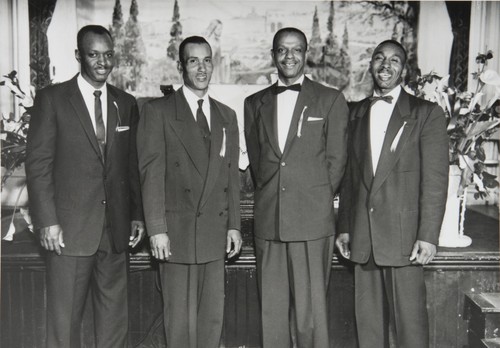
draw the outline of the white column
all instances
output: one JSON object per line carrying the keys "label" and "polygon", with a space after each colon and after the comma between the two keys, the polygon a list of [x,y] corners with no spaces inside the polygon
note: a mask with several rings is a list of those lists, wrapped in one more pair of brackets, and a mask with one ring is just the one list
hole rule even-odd
{"label": "white column", "polygon": [[53,82],[60,82],[68,80],[76,74],[79,70],[79,65],[75,58],[75,50],[77,46],[76,40],[77,30],[77,21],[76,0],[66,0],[62,1],[57,1],[53,16],[50,24],[48,28],[47,35],[49,44],[50,70],[50,75]]}
{"label": "white column", "polygon": [[[468,88],[471,92],[476,91],[477,81],[473,79],[471,74],[477,70],[477,65],[475,59],[478,53],[485,53],[489,50],[493,50],[493,59],[488,60],[488,64],[486,69],[491,69],[500,72],[500,2],[496,1],[471,1],[471,18],[469,44],[469,69]],[[483,96],[482,103],[486,103],[494,94],[492,86],[486,86],[483,90],[486,96]]]}
{"label": "white column", "polygon": [[[29,93],[30,79],[30,69],[29,65],[30,61],[29,23],[28,0],[9,0],[7,1],[0,1],[0,47],[2,54],[2,59],[0,59],[0,75],[2,76],[7,74],[14,70],[18,71],[18,76],[21,87],[25,93]],[[0,111],[6,118],[10,112],[14,112],[16,118],[20,118],[19,100],[15,100],[9,89],[1,86],[0,91]],[[4,80],[3,76],[0,80]]]}

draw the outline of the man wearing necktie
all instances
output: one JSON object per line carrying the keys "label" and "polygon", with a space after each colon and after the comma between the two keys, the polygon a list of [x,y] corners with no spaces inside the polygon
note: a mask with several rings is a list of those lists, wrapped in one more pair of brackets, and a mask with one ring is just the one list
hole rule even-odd
{"label": "man wearing necktie", "polygon": [[139,115],[134,97],[105,82],[114,65],[113,41],[109,32],[101,26],[91,25],[82,28],[78,33],[75,55],[81,66],[81,73],[68,81],[45,88],[37,93],[28,134],[26,168],[31,216],[35,227],[40,230],[40,242],[47,251],[47,347],[81,347],[80,330],[85,301],[90,287],[93,303],[96,347],[127,347],[128,321],[128,297],[127,292],[128,272],[127,249],[136,246],[145,234],[136,151],[136,129]]}
{"label": "man wearing necktie", "polygon": [[334,243],[334,210],[333,201],[343,175],[347,156],[347,137],[348,107],[341,92],[312,81],[304,76],[307,46],[305,34],[296,28],[283,28],[275,34],[271,54],[278,71],[277,83],[245,99],[245,132],[250,164],[255,186],[254,199],[254,228],[259,292],[260,290],[263,348],[297,347],[306,348],[329,348],[327,291]]}
{"label": "man wearing necktie", "polygon": [[172,94],[146,103],[142,109],[137,138],[139,162],[146,224],[153,256],[158,260],[164,307],[163,313],[167,346],[173,348],[219,348],[223,322],[225,259],[237,255],[241,247],[239,196],[239,172],[238,167],[239,145],[236,113],[225,105],[211,98],[207,93],[213,69],[211,48],[203,37],[193,36],[185,39],[179,46],[178,70],[182,76],[184,85]]}
{"label": "man wearing necktie", "polygon": [[448,139],[443,111],[435,104],[407,94],[400,85],[405,68],[406,52],[397,41],[387,40],[378,45],[374,51],[370,65],[370,70],[374,83],[374,96],[353,104],[350,115],[349,158],[346,172],[341,188],[338,228],[340,232],[336,244],[342,255],[355,263],[355,309],[358,339],[360,348],[380,348],[389,347],[389,326],[393,329],[391,333],[397,347],[414,348],[424,348],[429,346],[429,338],[423,265],[429,263],[436,253],[436,247],[446,202],[448,173]]}

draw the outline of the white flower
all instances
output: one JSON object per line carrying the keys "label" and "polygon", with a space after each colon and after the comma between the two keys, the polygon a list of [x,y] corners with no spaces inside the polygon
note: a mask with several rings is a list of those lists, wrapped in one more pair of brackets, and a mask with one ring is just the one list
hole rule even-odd
{"label": "white flower", "polygon": [[500,86],[500,76],[496,71],[492,70],[485,70],[479,77],[480,80],[486,84],[490,85],[499,86]]}

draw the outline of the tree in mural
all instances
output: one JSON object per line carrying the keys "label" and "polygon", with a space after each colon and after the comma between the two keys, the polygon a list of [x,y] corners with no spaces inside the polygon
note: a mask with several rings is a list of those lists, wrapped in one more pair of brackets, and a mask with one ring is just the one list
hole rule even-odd
{"label": "tree in mural", "polygon": [[137,2],[136,0],[132,0],[130,8],[130,15],[125,26],[125,36],[122,55],[122,61],[126,64],[127,70],[127,87],[133,91],[135,91],[141,79],[142,74],[141,73],[142,68],[145,63],[145,47],[142,39],[140,27],[138,20],[138,16],[139,12]]}
{"label": "tree in mural", "polygon": [[169,44],[167,48],[167,56],[173,60],[176,61],[178,57],[179,46],[182,40],[182,26],[180,22],[180,13],[178,4],[177,0],[175,0],[174,5],[172,21],[172,26],[170,32],[171,40],[170,38]]}
{"label": "tree in mural", "polygon": [[313,17],[312,34],[309,43],[309,53],[307,62],[309,66],[314,66],[321,60],[322,52],[322,44],[321,35],[317,10],[317,7],[315,7],[315,11]]}
{"label": "tree in mural", "polygon": [[[334,23],[335,17],[334,2],[330,0],[329,9],[329,15],[327,21],[328,34],[323,47],[322,58],[320,62],[321,67],[318,73],[321,80],[330,85],[338,88],[342,90],[347,86],[349,79],[350,60],[346,51],[342,53],[337,42],[337,38],[334,32]],[[349,60],[349,67],[344,66],[347,60]]]}
{"label": "tree in mural", "polygon": [[122,56],[124,49],[125,32],[124,25],[122,10],[120,0],[116,0],[113,11],[112,19],[112,23],[109,28],[114,43],[115,59],[115,67],[111,74],[110,79],[111,83],[118,87],[122,89],[126,88],[126,70],[125,63]]}

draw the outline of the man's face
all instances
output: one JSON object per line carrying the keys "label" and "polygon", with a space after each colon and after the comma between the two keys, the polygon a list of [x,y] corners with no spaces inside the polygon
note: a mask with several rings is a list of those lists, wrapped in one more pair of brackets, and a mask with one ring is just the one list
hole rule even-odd
{"label": "man's face", "polygon": [[183,77],[184,84],[198,96],[203,97],[208,89],[208,87],[211,77],[213,69],[212,60],[212,53],[209,45],[204,43],[200,44],[190,43],[184,47],[182,62],[178,62],[178,69]]}
{"label": "man's face", "polygon": [[401,83],[403,73],[405,64],[405,54],[399,46],[391,43],[386,43],[376,49],[373,54],[370,64],[370,69],[375,85],[375,91],[380,94],[384,95],[389,92]]}
{"label": "man's face", "polygon": [[274,62],[278,70],[279,77],[287,86],[293,83],[303,74],[304,68],[307,45],[302,36],[293,32],[284,32],[278,37],[271,53]]}
{"label": "man's face", "polygon": [[83,38],[80,50],[76,49],[75,53],[76,59],[81,63],[81,76],[94,87],[99,89],[105,83],[114,66],[114,53],[112,39],[106,34],[101,35],[89,32]]}

